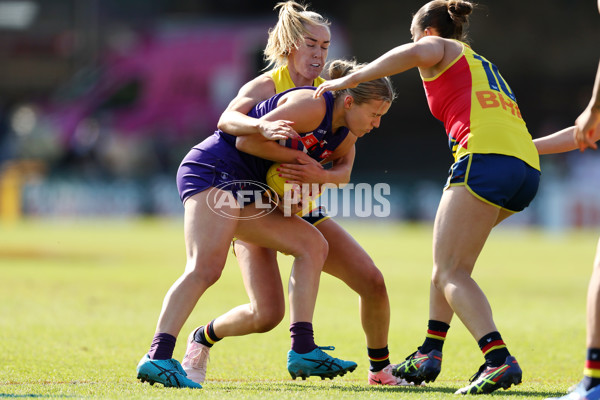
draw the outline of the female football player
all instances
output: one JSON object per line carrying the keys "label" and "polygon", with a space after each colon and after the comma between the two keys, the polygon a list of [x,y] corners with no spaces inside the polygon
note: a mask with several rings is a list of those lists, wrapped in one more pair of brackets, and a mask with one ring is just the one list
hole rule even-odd
{"label": "female football player", "polygon": [[320,95],[326,91],[352,87],[361,82],[418,68],[432,114],[444,123],[454,161],[436,214],[433,236],[433,269],[430,296],[430,317],[426,339],[420,348],[394,369],[395,374],[414,382],[433,381],[441,371],[442,347],[452,317],[455,312],[478,343],[485,361],[468,386],[457,390],[459,394],[489,393],[501,387],[506,388],[521,382],[522,372],[515,358],[511,355],[494,322],[490,305],[484,293],[471,276],[476,261],[492,228],[511,215],[527,207],[537,192],[540,176],[539,157],[517,104],[515,95],[494,64],[473,50],[465,41],[464,28],[473,9],[472,2],[460,0],[433,0],[422,6],[412,19],[411,30],[413,42],[396,47],[361,69],[342,78],[322,83],[315,94]]}
{"label": "female football player", "polygon": [[[320,144],[309,155],[298,149],[283,146],[258,135],[247,135],[238,144],[235,135],[219,130],[196,146],[184,157],[177,174],[178,189],[185,209],[184,226],[187,260],[184,273],[172,286],[165,297],[150,351],[142,357],[137,367],[138,377],[141,381],[158,382],[166,386],[201,388],[199,384],[188,378],[177,360],[172,358],[176,337],[198,301],[207,288],[217,281],[224,267],[230,242],[235,237],[250,243],[292,255],[294,259],[289,286],[291,334],[292,344],[288,356],[288,370],[293,378],[313,375],[332,378],[355,369],[356,363],[331,357],[315,344],[312,327],[312,321],[321,271],[328,255],[328,243],[315,227],[296,217],[285,217],[277,208],[256,218],[261,212],[258,203],[261,198],[248,198],[240,193],[247,190],[248,182],[264,182],[266,173],[272,162],[294,162],[299,158],[307,162],[325,162],[344,155],[357,139],[379,126],[381,118],[388,110],[395,95],[388,79],[378,79],[358,85],[355,89],[339,91],[318,99],[313,98],[314,87],[290,89],[259,103],[249,112],[250,116],[266,121],[289,121],[300,136],[312,135]],[[346,62],[337,62],[331,66],[332,77],[340,77],[357,67]]]}
{"label": "female football player", "polygon": [[[270,32],[265,55],[273,68],[244,85],[220,118],[218,127],[227,132],[250,134],[272,139],[296,138],[295,126],[288,121],[266,121],[249,117],[246,113],[257,103],[285,90],[299,86],[317,86],[325,80],[320,76],[325,64],[331,37],[327,21],[320,15],[293,1],[277,4],[280,9],[278,23]],[[188,346],[182,365],[192,380],[201,383],[205,380],[209,350],[221,338],[269,331],[279,324],[285,313],[285,301],[275,250],[237,239],[233,246],[251,303],[238,306],[193,331],[188,338]],[[302,218],[316,227],[328,243],[329,250],[323,271],[340,279],[359,295],[360,315],[365,336],[370,364],[368,379],[369,384],[400,385],[407,382],[391,374],[388,346],[390,306],[383,276],[367,253],[340,225],[328,217],[324,207],[320,207]],[[279,169],[283,177],[296,182],[345,183],[349,181],[356,149],[351,145],[347,153],[333,160],[332,168],[325,170],[319,163],[306,162],[302,159],[284,165]]]}

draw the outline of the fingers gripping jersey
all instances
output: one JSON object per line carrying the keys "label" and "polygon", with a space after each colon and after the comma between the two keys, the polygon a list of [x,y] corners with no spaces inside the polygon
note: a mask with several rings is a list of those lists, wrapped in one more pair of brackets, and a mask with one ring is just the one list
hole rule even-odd
{"label": "fingers gripping jersey", "polygon": [[540,169],[538,153],[519,110],[514,93],[500,74],[498,68],[462,42],[463,49],[461,53],[444,71],[432,78],[423,78],[424,86],[430,110],[435,117],[443,122],[448,135],[449,145],[456,161],[467,154],[480,153],[487,154],[492,153],[513,156],[522,160],[535,169]]}

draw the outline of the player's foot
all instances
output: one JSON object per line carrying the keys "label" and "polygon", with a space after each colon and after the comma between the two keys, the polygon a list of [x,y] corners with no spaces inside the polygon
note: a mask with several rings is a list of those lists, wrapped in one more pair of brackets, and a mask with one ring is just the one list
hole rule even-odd
{"label": "player's foot", "polygon": [[319,376],[323,379],[328,378],[332,379],[337,376],[342,376],[347,372],[351,372],[355,370],[357,366],[356,362],[346,361],[332,357],[322,350],[334,350],[333,346],[319,347],[308,353],[304,354],[299,354],[292,350],[288,351],[287,366],[288,370],[291,376],[294,380],[300,376],[303,380],[311,376]]}
{"label": "player's foot", "polygon": [[514,356],[508,356],[503,364],[497,367],[490,367],[485,364],[482,365],[479,370],[471,379],[471,384],[455,392],[455,394],[488,394],[500,388],[507,389],[514,385],[520,384],[522,380],[522,371]]}
{"label": "player's foot", "polygon": [[573,388],[570,388],[569,393],[563,396],[554,398],[549,398],[545,400],[600,400],[600,386],[596,386],[591,388],[587,391],[582,381]]}
{"label": "player's foot", "polygon": [[186,352],[181,365],[186,373],[188,378],[197,383],[203,383],[205,379],[207,370],[207,365],[209,358],[209,353],[210,349],[209,347],[195,341],[194,336],[196,329],[188,337]]}
{"label": "player's foot", "polygon": [[369,371],[368,376],[368,383],[371,385],[382,385],[401,386],[405,386],[414,385],[414,384],[392,374],[392,365],[390,364],[381,370],[376,372]]}
{"label": "player's foot", "polygon": [[174,359],[162,360],[153,360],[146,354],[140,361],[137,367],[137,378],[141,380],[142,383],[147,381],[152,385],[155,383],[162,383],[165,387],[188,388],[200,389],[202,386],[186,377],[186,373],[183,369],[178,361]]}
{"label": "player's foot", "polygon": [[441,370],[442,357],[442,353],[436,350],[432,350],[428,353],[424,354],[419,351],[417,351],[407,357],[405,361],[392,367],[392,373],[397,376],[409,382],[415,383],[417,386],[423,382],[434,382]]}

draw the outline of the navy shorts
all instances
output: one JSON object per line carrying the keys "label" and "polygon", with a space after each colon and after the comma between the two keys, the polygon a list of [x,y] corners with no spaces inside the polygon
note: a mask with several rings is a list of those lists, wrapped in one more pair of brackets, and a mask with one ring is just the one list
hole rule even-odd
{"label": "navy shorts", "polygon": [[323,206],[318,206],[316,209],[312,210],[307,214],[301,217],[303,219],[311,224],[315,226],[327,219],[330,218],[328,217],[326,208]]}
{"label": "navy shorts", "polygon": [[496,206],[512,212],[519,212],[526,208],[534,198],[538,189],[540,178],[540,172],[523,161],[515,157],[497,154],[468,154],[453,164],[450,169],[448,179],[445,188],[453,186],[464,186],[479,199]]}

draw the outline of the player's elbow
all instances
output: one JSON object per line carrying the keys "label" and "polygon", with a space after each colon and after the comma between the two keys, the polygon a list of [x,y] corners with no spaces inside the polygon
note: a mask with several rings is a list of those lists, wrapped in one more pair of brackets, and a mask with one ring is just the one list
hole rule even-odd
{"label": "player's elbow", "polygon": [[340,185],[346,185],[350,183],[351,179],[351,173],[349,170],[348,173],[345,175],[343,177],[340,183],[342,184]]}
{"label": "player's elbow", "polygon": [[227,123],[226,112],[222,114],[221,115],[217,124],[217,128],[222,131],[225,132],[227,131]]}
{"label": "player's elbow", "polygon": [[236,136],[236,141],[235,145],[237,150],[244,152],[248,152],[250,150],[251,146],[251,140],[249,140],[248,136],[238,136],[237,138]]}
{"label": "player's elbow", "polygon": [[[335,183],[337,186],[340,189],[346,186],[350,183],[350,176],[348,175],[349,176],[344,176],[339,178]],[[325,183],[331,183],[331,181],[329,181]]]}

